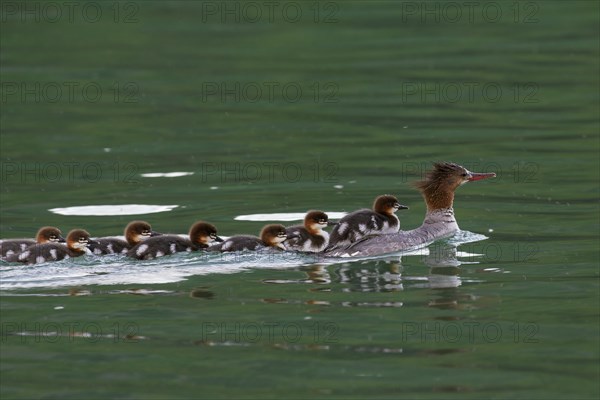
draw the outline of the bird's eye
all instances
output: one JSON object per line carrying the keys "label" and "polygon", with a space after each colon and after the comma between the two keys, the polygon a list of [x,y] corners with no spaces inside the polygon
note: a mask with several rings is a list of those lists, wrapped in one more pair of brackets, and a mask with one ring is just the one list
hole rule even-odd
{"label": "bird's eye", "polygon": [[462,177],[466,177],[469,175],[466,173],[462,173],[461,175]]}
{"label": "bird's eye", "polygon": [[146,235],[150,234],[150,231],[149,230],[145,230],[141,233],[144,235]]}
{"label": "bird's eye", "polygon": [[79,242],[85,242],[88,240],[84,237],[80,237],[79,240]]}
{"label": "bird's eye", "polygon": [[56,236],[55,235],[51,235],[49,238],[52,240],[56,239]]}
{"label": "bird's eye", "polygon": [[215,239],[217,235],[215,233],[211,233],[210,236],[210,237],[214,239],[214,237]]}
{"label": "bird's eye", "polygon": [[325,223],[328,221],[324,219],[321,219],[320,218],[319,223]]}

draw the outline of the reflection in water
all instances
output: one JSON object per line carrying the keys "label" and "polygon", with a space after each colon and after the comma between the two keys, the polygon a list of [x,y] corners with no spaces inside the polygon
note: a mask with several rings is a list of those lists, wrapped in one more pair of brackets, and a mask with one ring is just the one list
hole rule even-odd
{"label": "reflection in water", "polygon": [[208,288],[204,287],[199,287],[201,288],[196,288],[190,291],[190,297],[195,298],[212,299],[215,297],[215,293],[212,291],[208,290]]}
{"label": "reflection in water", "polygon": [[[459,287],[462,283],[459,273],[462,262],[458,260],[456,245],[449,243],[441,243],[431,246],[422,253],[422,262],[430,267],[428,276],[403,276],[402,256],[400,255],[364,261],[347,262],[330,265],[331,273],[324,264],[314,264],[302,266],[297,269],[306,275],[300,279],[264,279],[263,283],[276,284],[325,284],[338,283],[344,285],[341,290],[347,292],[387,292],[402,291],[406,288],[419,288],[438,289]],[[327,291],[331,288],[323,289],[316,288],[312,291]]]}
{"label": "reflection in water", "polygon": [[[294,284],[327,285],[327,287],[316,287],[308,289],[313,292],[398,292],[410,289],[433,289],[431,298],[427,306],[445,310],[452,309],[474,309],[473,302],[479,298],[457,289],[464,283],[460,276],[462,262],[458,257],[469,257],[468,264],[477,264],[472,260],[475,255],[456,251],[458,243],[440,242],[430,246],[418,254],[388,256],[383,258],[341,263],[327,266],[320,264],[312,264],[297,268],[306,276],[298,279],[267,279],[262,282],[273,284]],[[341,301],[333,303],[321,299],[303,302],[312,305],[334,305],[346,307],[403,307],[404,301]],[[413,257],[419,254],[423,263],[429,267],[427,275],[406,275],[405,268],[402,264],[402,257]],[[291,299],[262,299],[270,303],[294,303]],[[443,318],[453,319],[454,317],[444,316]]]}
{"label": "reflection in water", "polygon": [[402,278],[402,267],[400,263],[401,258],[397,257],[379,260],[375,262],[375,268],[371,267],[358,269],[352,264],[344,264],[335,271],[339,277],[341,283],[345,283],[350,286],[342,290],[348,292],[354,291],[367,292],[383,292],[400,291],[404,289],[401,282]]}
{"label": "reflection in water", "polygon": [[326,284],[331,283],[331,278],[327,270],[324,265],[318,264],[311,265],[299,267],[300,271],[304,272],[307,276],[303,279],[290,279],[286,280],[278,279],[269,279],[263,280],[263,283],[276,284],[286,284],[295,283],[300,284],[304,283],[313,284]]}

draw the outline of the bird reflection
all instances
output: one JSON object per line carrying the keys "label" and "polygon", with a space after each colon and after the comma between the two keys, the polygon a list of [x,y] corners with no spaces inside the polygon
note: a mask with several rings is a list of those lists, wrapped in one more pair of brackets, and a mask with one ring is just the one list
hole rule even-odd
{"label": "bird reflection", "polygon": [[400,291],[403,290],[402,281],[402,266],[400,262],[400,257],[395,256],[393,257],[381,258],[374,261],[367,261],[360,263],[365,266],[357,268],[356,263],[346,263],[336,269],[336,274],[339,278],[339,282],[350,286],[345,288],[342,291],[380,292]]}

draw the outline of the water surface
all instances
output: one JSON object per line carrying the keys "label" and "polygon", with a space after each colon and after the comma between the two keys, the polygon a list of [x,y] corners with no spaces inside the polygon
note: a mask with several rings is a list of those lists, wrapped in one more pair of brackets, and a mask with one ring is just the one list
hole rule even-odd
{"label": "water surface", "polygon": [[[597,2],[500,2],[500,18],[483,17],[479,9],[456,20],[437,2],[439,21],[421,13],[421,3],[367,2],[295,2],[303,16],[294,23],[279,14],[254,22],[241,14],[238,22],[220,14],[221,2],[104,2],[101,20],[92,23],[76,13],[73,21],[21,20],[20,14],[2,14],[0,65],[2,84],[0,170],[0,237],[31,237],[39,226],[84,227],[94,236],[119,235],[131,219],[147,219],[158,232],[185,233],[198,218],[215,223],[221,235],[257,234],[269,215],[292,215],[295,223],[309,208],[341,213],[369,206],[378,194],[392,193],[411,209],[400,213],[403,230],[420,225],[426,208],[410,182],[421,178],[433,160],[449,160],[479,172],[497,172],[498,178],[459,187],[454,205],[462,234],[415,251],[371,259],[333,261],[310,256],[210,255],[184,254],[148,262],[133,262],[118,256],[76,259],[43,266],[0,265],[2,398],[444,398],[596,399],[599,395],[598,244],[599,235],[598,10]],[[140,205],[168,207],[144,214],[114,213],[115,208]],[[107,212],[74,213],[71,207],[112,206]]]}

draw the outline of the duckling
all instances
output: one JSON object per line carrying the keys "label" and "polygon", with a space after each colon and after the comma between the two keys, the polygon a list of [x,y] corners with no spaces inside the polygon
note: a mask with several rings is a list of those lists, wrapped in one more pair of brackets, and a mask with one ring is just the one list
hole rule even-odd
{"label": "duckling", "polygon": [[18,262],[31,264],[42,263],[49,261],[56,261],[73,257],[78,257],[86,253],[86,249],[90,244],[94,244],[94,241],[90,239],[89,233],[82,229],[74,229],[68,233],[66,241],[66,246],[55,243],[35,244],[28,247],[21,254],[14,254],[6,260],[10,262]]}
{"label": "duckling", "polygon": [[189,252],[208,249],[210,244],[214,241],[224,242],[217,234],[216,226],[202,221],[198,221],[192,225],[189,231],[189,240],[176,235],[162,235],[155,237],[151,237],[136,245],[127,252],[127,256],[133,258],[146,260],[185,251]]}
{"label": "duckling", "polygon": [[251,250],[258,250],[266,248],[275,248],[285,250],[283,243],[287,238],[286,229],[283,225],[277,224],[271,224],[263,227],[260,234],[260,237],[249,235],[241,235],[233,236],[221,243],[212,246],[208,249],[212,251],[229,252]]}
{"label": "duckling", "polygon": [[408,209],[408,207],[400,204],[397,198],[391,195],[383,195],[377,197],[374,202],[372,210],[366,209],[357,210],[345,216],[337,223],[330,236],[328,251],[338,248],[347,246],[366,236],[376,234],[386,234],[397,233],[400,228],[400,220],[394,213],[400,209]]}
{"label": "duckling", "polygon": [[91,245],[90,248],[93,254],[97,255],[112,254],[125,254],[133,247],[151,237],[158,236],[161,234],[160,233],[153,231],[150,224],[144,221],[132,221],[125,227],[124,231],[125,241],[120,239],[108,237],[95,239],[98,244]]}
{"label": "duckling", "polygon": [[28,247],[35,244],[54,243],[64,243],[65,239],[62,236],[60,229],[50,226],[45,226],[40,228],[37,232],[35,240],[29,239],[11,239],[0,241],[0,257],[9,257],[23,251]]}
{"label": "duckling", "polygon": [[321,211],[313,211],[306,212],[304,220],[304,225],[298,225],[287,227],[286,232],[288,238],[284,244],[285,248],[290,251],[311,252],[322,252],[327,246],[329,242],[329,234],[322,229],[330,225],[336,225],[328,221],[328,215]]}

